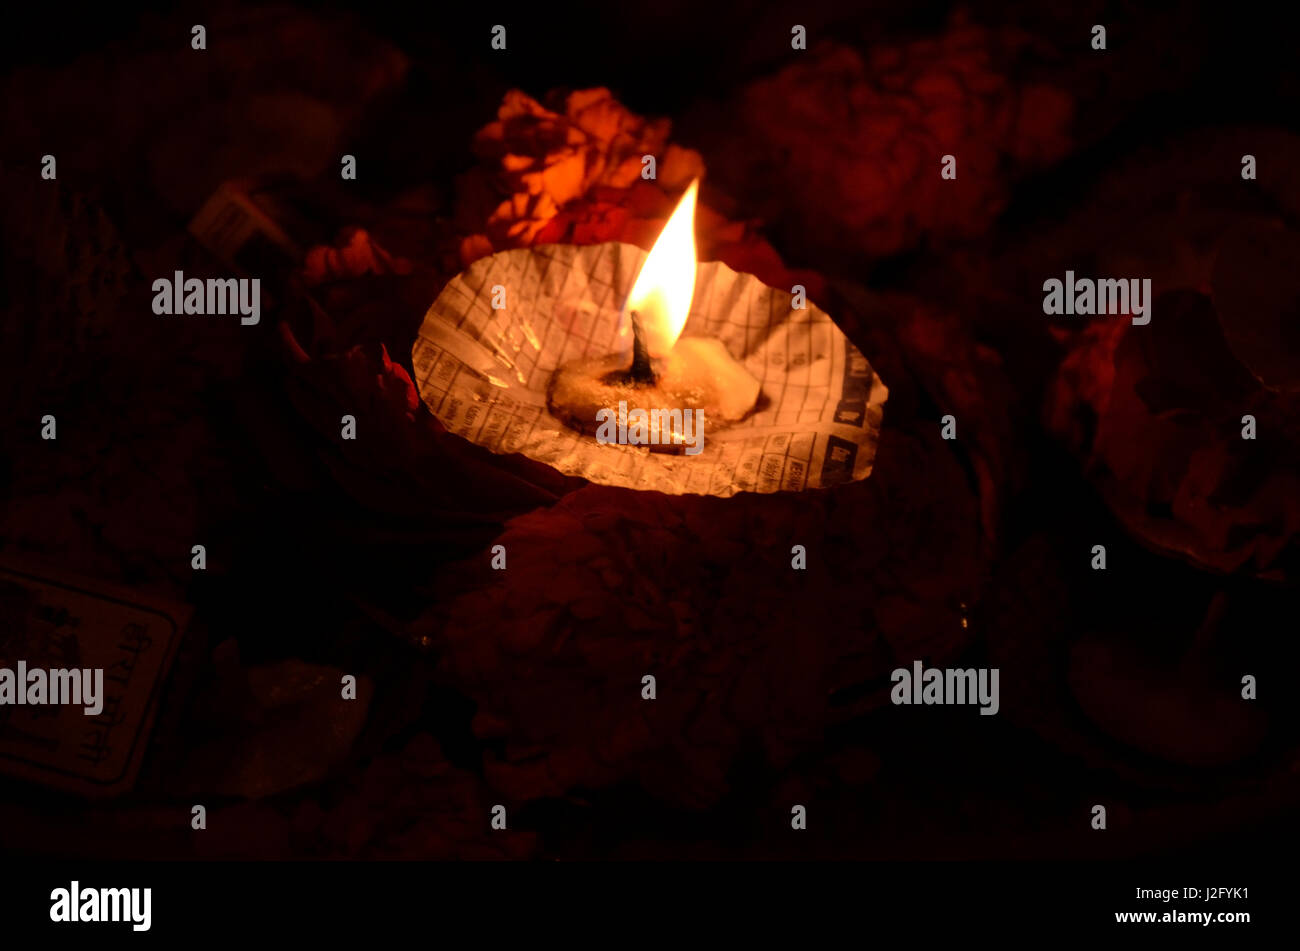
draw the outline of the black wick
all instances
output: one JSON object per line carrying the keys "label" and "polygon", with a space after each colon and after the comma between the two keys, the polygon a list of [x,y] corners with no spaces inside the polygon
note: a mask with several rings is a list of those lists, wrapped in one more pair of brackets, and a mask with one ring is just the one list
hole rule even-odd
{"label": "black wick", "polygon": [[644,342],[638,313],[634,310],[629,313],[633,332],[633,357],[631,366],[626,378],[633,383],[651,385],[655,382],[655,375],[651,367],[649,354]]}

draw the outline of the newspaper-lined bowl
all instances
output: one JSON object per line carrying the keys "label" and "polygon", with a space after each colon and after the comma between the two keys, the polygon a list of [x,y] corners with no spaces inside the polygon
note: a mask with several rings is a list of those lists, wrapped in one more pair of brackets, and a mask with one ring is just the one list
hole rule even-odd
{"label": "newspaper-lined bowl", "polygon": [[715,337],[762,385],[757,410],[743,421],[713,434],[705,429],[703,449],[698,455],[669,455],[639,446],[604,443],[571,429],[548,412],[546,392],[555,368],[578,358],[630,351],[630,332],[620,310],[647,253],[634,245],[612,242],[596,245],[550,245],[507,251],[479,260],[447,284],[426,315],[412,350],[416,382],[423,402],[447,429],[496,453],[518,453],[594,483],[674,494],[730,495],[825,488],[867,477],[871,471],[887,389],[864,357],[825,313],[810,302],[794,309],[792,293],[770,287],[717,261],[698,265],[694,299],[683,335]]}

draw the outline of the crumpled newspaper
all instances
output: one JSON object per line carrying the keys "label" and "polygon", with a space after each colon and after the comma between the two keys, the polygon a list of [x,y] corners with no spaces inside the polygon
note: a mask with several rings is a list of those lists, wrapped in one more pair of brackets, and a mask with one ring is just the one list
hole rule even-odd
{"label": "crumpled newspaper", "polygon": [[[574,359],[627,351],[623,304],[646,254],[633,245],[611,242],[590,246],[550,245],[507,251],[477,261],[448,284],[427,313],[413,348],[413,369],[422,400],[447,429],[497,453],[521,453],[567,474],[600,484],[664,492],[729,497],[738,492],[803,491],[865,478],[871,471],[887,389],[868,362],[826,314],[810,302],[795,310],[792,295],[714,261],[698,265],[694,301],[683,335],[714,337],[762,384],[756,411],[740,423],[713,433],[705,428],[703,450],[695,456],[659,454],[644,447],[600,443],[569,428],[549,413],[545,394],[553,370]],[[496,287],[504,289],[505,306],[495,311],[492,305]]]}

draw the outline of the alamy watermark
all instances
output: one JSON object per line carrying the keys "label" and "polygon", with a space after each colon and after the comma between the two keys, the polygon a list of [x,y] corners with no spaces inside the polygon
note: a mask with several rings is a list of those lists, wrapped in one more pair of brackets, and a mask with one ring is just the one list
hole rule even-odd
{"label": "alamy watermark", "polygon": [[1000,707],[999,690],[999,668],[924,668],[921,660],[913,661],[912,668],[896,668],[890,676],[894,686],[891,691],[891,700],[895,705],[930,704],[954,705],[965,704],[980,704],[980,715],[996,715]]}
{"label": "alamy watermark", "polygon": [[182,271],[175,271],[173,279],[159,278],[152,283],[154,294],[152,309],[156,315],[215,315],[240,314],[242,326],[255,325],[260,322],[260,279],[211,279],[185,278]]}
{"label": "alamy watermark", "polygon": [[139,932],[149,931],[151,927],[151,888],[82,888],[77,880],[73,880],[68,888],[57,888],[51,891],[50,920],[57,923],[98,922],[130,922],[133,930]]}
{"label": "alamy watermark", "polygon": [[1073,270],[1066,270],[1064,282],[1053,277],[1044,282],[1043,313],[1050,316],[1070,315],[1131,315],[1133,325],[1145,325],[1151,321],[1151,279],[1103,279],[1075,278]]}
{"label": "alamy watermark", "polygon": [[703,448],[704,411],[696,409],[628,409],[626,401],[619,401],[617,414],[612,408],[602,408],[595,413],[598,426],[596,436],[597,442],[647,446],[656,445],[681,447],[687,455],[698,455]]}
{"label": "alamy watermark", "polygon": [[56,669],[28,668],[25,661],[18,661],[15,669],[0,666],[0,705],[81,705],[86,716],[97,716],[102,712],[104,699],[103,686],[104,668]]}

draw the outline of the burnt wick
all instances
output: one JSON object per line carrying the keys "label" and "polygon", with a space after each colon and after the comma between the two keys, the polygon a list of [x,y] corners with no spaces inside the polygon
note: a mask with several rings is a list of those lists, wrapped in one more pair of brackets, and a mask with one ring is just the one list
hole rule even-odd
{"label": "burnt wick", "polygon": [[634,310],[630,312],[630,317],[633,334],[633,354],[631,366],[627,371],[617,371],[606,378],[609,382],[620,382],[636,385],[650,386],[655,384],[656,376],[651,366],[649,354],[644,342],[638,313]]}

